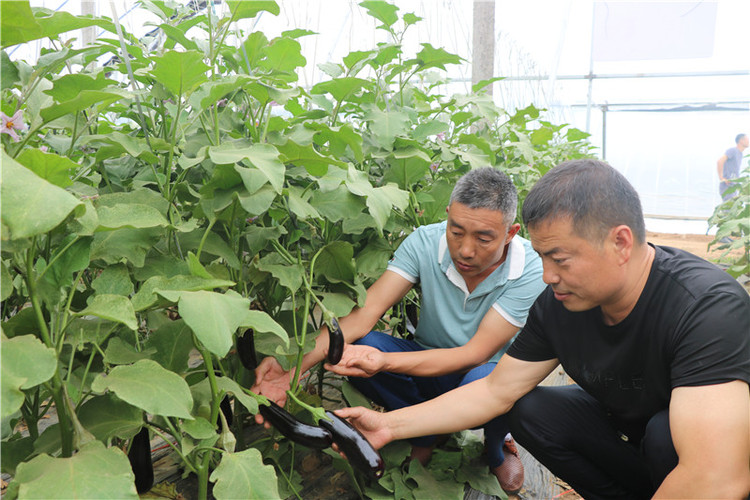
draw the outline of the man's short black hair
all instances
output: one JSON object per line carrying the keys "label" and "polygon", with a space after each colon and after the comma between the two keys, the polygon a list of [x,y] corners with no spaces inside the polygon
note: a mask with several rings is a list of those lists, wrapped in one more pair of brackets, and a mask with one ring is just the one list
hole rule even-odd
{"label": "man's short black hair", "polygon": [[736,136],[735,141],[738,144],[746,135],[747,134],[741,133]]}
{"label": "man's short black hair", "polygon": [[592,242],[603,242],[610,230],[618,225],[627,225],[632,231],[637,242],[644,245],[646,238],[645,224],[641,205],[637,192],[622,174],[605,162],[592,159],[582,159],[564,162],[553,168],[532,187],[523,204],[522,217],[527,228],[531,228],[537,223],[570,217],[576,234]]}

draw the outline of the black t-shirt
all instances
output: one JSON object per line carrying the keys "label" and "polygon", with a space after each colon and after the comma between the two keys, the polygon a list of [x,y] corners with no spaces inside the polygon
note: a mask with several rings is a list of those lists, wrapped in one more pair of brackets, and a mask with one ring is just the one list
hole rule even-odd
{"label": "black t-shirt", "polygon": [[647,282],[635,307],[624,320],[612,327],[605,324],[599,307],[583,312],[569,312],[554,296],[550,288],[545,289],[531,308],[527,323],[507,352],[511,357],[528,361],[558,359],[569,376],[581,387],[600,402],[622,431],[640,433],[650,417],[668,407],[672,388],[683,386],[700,386],[727,382],[739,379],[750,383],[750,297],[738,282],[714,265],[676,248],[654,246],[655,256]]}

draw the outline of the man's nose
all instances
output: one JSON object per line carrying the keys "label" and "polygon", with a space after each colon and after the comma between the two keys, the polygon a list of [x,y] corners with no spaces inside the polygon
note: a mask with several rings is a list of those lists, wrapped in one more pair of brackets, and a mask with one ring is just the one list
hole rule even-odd
{"label": "man's nose", "polygon": [[548,266],[543,266],[543,280],[546,284],[550,285],[555,284],[559,282],[559,275],[555,272]]}

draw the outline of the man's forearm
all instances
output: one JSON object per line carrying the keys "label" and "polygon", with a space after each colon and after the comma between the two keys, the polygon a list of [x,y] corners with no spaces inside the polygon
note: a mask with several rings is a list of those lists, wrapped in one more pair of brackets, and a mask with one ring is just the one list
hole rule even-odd
{"label": "man's forearm", "polygon": [[447,348],[445,349],[429,349],[411,352],[392,352],[384,353],[385,363],[382,371],[406,374],[414,376],[427,377],[441,376],[450,373],[465,372],[487,361],[488,357],[481,357],[463,348]]}
{"label": "man's forearm", "polygon": [[448,392],[436,398],[420,404],[385,413],[386,422],[392,433],[394,439],[398,440],[427,435],[440,434],[446,434],[480,426],[495,417],[506,412],[512,407],[512,403],[503,401],[495,397],[489,387],[488,378],[483,378]]}

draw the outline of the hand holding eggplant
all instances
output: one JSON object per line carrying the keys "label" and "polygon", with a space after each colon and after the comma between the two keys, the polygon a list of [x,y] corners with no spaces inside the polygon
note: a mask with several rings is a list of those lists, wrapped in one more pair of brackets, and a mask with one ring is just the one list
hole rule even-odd
{"label": "hand holding eggplant", "polygon": [[[264,358],[255,370],[256,379],[254,384],[250,390],[255,393],[263,395],[282,406],[285,404],[287,396],[286,391],[290,389],[291,379],[291,374],[283,369],[276,359],[270,356]],[[263,417],[260,413],[255,416],[256,423],[263,424]]]}
{"label": "hand holding eggplant", "polygon": [[341,361],[337,364],[333,365],[328,362],[325,366],[326,369],[342,376],[363,377],[370,377],[378,373],[384,369],[386,359],[384,353],[374,347],[361,345],[347,344],[344,349],[343,355]]}
{"label": "hand holding eggplant", "polygon": [[[362,407],[346,407],[335,411],[335,415],[342,419],[346,419],[370,444],[374,449],[379,449],[395,439],[387,421],[387,417],[388,413],[382,413]],[[337,445],[334,438],[334,450],[345,453],[347,452]]]}

